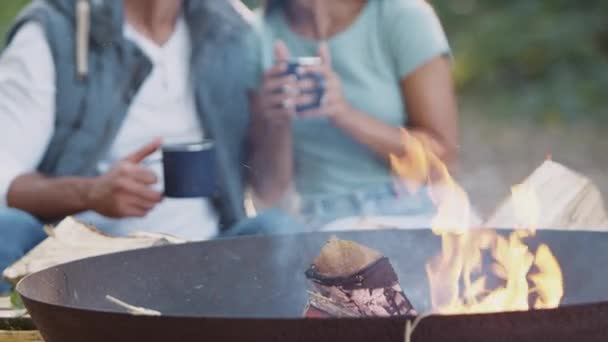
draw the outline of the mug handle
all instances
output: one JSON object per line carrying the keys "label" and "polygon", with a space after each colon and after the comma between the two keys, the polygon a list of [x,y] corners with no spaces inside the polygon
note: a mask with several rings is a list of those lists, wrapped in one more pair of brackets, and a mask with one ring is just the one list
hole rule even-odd
{"label": "mug handle", "polygon": [[300,79],[310,79],[314,81],[317,85],[313,90],[305,92],[307,94],[314,94],[314,100],[309,103],[297,106],[295,111],[299,112],[319,108],[322,104],[323,99],[325,95],[326,89],[326,83],[325,79],[322,74],[315,72],[311,72],[300,76]]}

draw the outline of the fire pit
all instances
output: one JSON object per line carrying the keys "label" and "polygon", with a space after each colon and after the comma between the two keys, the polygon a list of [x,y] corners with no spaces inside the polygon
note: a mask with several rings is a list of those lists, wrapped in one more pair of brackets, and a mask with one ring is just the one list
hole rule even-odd
{"label": "fire pit", "polygon": [[[242,238],[153,248],[87,259],[52,268],[29,276],[19,284],[18,289],[37,326],[47,342],[144,341],[375,341],[404,341],[406,318],[312,319],[301,318],[307,299],[307,282],[304,272],[330,235],[322,232],[302,235]],[[565,295],[558,309],[488,314],[434,316],[423,319],[413,334],[413,341],[605,341],[608,334],[608,288],[603,270],[608,261],[605,247],[608,243],[608,233],[541,231],[526,241],[534,250],[541,242],[548,244],[562,266]],[[338,238],[356,241],[381,251],[390,259],[398,275],[402,288],[418,312],[428,312],[431,308],[425,263],[441,249],[441,241],[429,230],[387,231],[347,232],[338,234]],[[105,299],[108,295],[135,306],[160,311],[162,316],[142,316],[126,313],[124,309]]]}

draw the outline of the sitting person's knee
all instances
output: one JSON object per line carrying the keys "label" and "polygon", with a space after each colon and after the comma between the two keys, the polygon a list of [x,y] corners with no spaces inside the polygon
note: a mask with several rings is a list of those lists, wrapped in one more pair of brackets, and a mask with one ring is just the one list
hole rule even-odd
{"label": "sitting person's knee", "polygon": [[8,290],[8,285],[1,280],[1,274],[5,268],[16,261],[20,258],[44,238],[45,234],[42,228],[42,223],[30,214],[16,209],[8,208],[0,208],[0,293],[4,292]]}
{"label": "sitting person's knee", "polygon": [[0,270],[7,266],[7,264],[13,262],[42,240],[45,236],[43,229],[43,224],[30,214],[16,209],[8,208],[0,208]]}
{"label": "sitting person's knee", "polygon": [[14,222],[18,222],[23,224],[32,225],[38,225],[40,224],[38,220],[27,212],[18,209],[10,208],[0,208],[0,224],[4,225],[5,224],[9,224]]}
{"label": "sitting person's knee", "polygon": [[[44,233],[42,228],[43,224],[38,219],[26,212],[12,208],[0,208],[0,233],[2,237],[8,239],[25,237],[27,236],[38,237],[43,236]],[[8,236],[5,234],[12,234]]]}

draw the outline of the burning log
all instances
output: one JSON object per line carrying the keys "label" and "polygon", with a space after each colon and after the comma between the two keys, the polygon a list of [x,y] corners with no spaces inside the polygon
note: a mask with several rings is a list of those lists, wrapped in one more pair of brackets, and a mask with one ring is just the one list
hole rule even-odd
{"label": "burning log", "polygon": [[332,238],[325,245],[306,273],[307,278],[311,281],[312,288],[309,294],[309,302],[304,315],[309,318],[350,317],[380,317],[417,315],[412,305],[403,292],[398,282],[398,278],[388,259],[377,251],[350,241],[340,240]]}

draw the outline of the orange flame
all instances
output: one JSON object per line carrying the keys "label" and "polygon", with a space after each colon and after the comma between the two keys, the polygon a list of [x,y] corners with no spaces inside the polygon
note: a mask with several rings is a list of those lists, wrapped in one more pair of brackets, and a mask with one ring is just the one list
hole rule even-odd
{"label": "orange flame", "polygon": [[[534,254],[523,240],[535,234],[534,229],[539,221],[540,205],[534,189],[525,185],[517,185],[512,188],[513,208],[519,226],[506,238],[493,230],[471,229],[469,223],[470,203],[466,192],[454,181],[446,167],[432,149],[432,140],[429,136],[418,133],[410,134],[404,131],[404,152],[402,156],[391,156],[391,167],[408,191],[417,192],[426,185],[438,211],[432,223],[433,232],[442,238],[442,251],[425,265],[430,286],[433,311],[442,314],[484,313],[492,312],[529,310],[531,300],[535,300],[533,307],[537,309],[554,308],[558,306],[564,293],[562,273],[558,262],[547,245],[541,244]],[[487,284],[490,277],[500,280],[502,285],[488,290]],[[491,272],[484,269],[483,255],[492,256]],[[533,266],[537,272],[530,275]]]}

